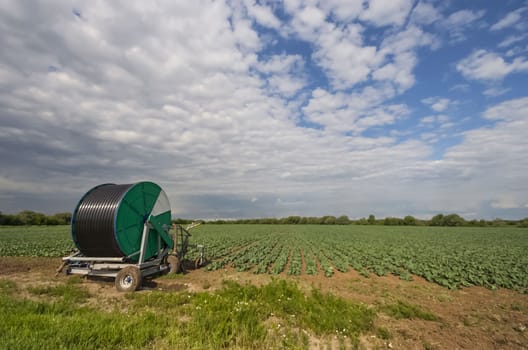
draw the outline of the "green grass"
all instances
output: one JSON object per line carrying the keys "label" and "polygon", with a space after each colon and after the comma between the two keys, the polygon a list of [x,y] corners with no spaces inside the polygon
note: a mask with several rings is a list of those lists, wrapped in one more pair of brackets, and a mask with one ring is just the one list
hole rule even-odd
{"label": "green grass", "polygon": [[397,319],[420,319],[430,321],[438,321],[441,319],[429,311],[425,310],[419,306],[415,305],[402,301],[397,301],[396,303],[388,304],[381,306],[380,310],[393,317]]}
{"label": "green grass", "polygon": [[[53,287],[31,287],[27,290],[37,299],[23,299],[17,292],[17,284],[7,280],[0,280],[0,335],[3,347],[7,349],[137,349],[141,348],[170,349],[211,349],[234,348],[240,349],[273,348],[308,349],[308,334],[329,338],[338,336],[343,344],[354,344],[359,334],[372,330],[375,311],[361,304],[356,304],[316,290],[306,294],[294,283],[281,280],[275,280],[261,287],[225,282],[223,288],[215,292],[190,293],[153,291],[127,294],[121,301],[116,301],[111,310],[87,306],[82,303],[87,297],[81,284],[74,279]],[[47,297],[46,301],[40,299]]]}
{"label": "green grass", "polygon": [[[147,346],[155,339],[163,334],[170,320],[165,315],[158,315],[148,311],[134,314],[121,313],[110,313],[89,307],[79,306],[76,302],[81,294],[71,293],[75,290],[81,290],[82,287],[75,283],[61,285],[55,288],[35,288],[31,291],[40,295],[53,295],[52,301],[38,301],[21,298],[12,292],[17,287],[11,282],[1,281],[0,298],[0,337],[3,349],[135,349]],[[72,300],[71,295],[77,295]]]}
{"label": "green grass", "polygon": [[179,292],[150,291],[147,293],[126,293],[125,298],[131,301],[131,306],[135,311],[140,311],[146,308],[151,309],[167,310],[172,311],[181,306],[189,304],[194,296],[194,294],[185,292]]}
{"label": "green grass", "polygon": [[81,280],[79,277],[70,277],[66,283],[57,285],[47,286],[43,286],[29,287],[28,290],[31,294],[41,296],[52,297],[57,298],[61,298],[63,302],[70,303],[81,303],[85,301],[90,295],[88,291],[80,286]]}
{"label": "green grass", "polygon": [[[270,331],[279,333],[277,339],[281,342],[266,345],[282,347],[288,345],[302,348],[308,342],[303,329],[318,336],[340,335],[355,339],[359,333],[371,330],[375,312],[363,305],[349,302],[329,294],[324,294],[316,290],[307,295],[300,290],[295,283],[282,280],[274,280],[267,285],[260,287],[249,285],[241,285],[234,282],[224,282],[224,288],[213,293],[179,293],[169,294],[162,292],[154,292],[147,294],[136,293],[129,296],[133,302],[131,306],[139,310],[145,307],[163,310],[169,305],[182,306],[184,315],[191,317],[189,321],[182,324],[182,334],[186,335],[178,341],[184,341],[186,347],[215,349],[227,347],[244,348],[261,348],[263,344],[270,341],[269,336]],[[179,309],[179,316],[182,317],[182,309]],[[292,332],[292,328],[299,331]]]}
{"label": "green grass", "polygon": [[7,294],[5,295],[10,295],[14,293],[17,289],[17,287],[16,283],[10,280],[6,279],[0,279],[0,295]]}
{"label": "green grass", "polygon": [[511,304],[510,307],[511,310],[516,311],[527,312],[528,310],[528,308],[519,303],[515,302]]}
{"label": "green grass", "polygon": [[384,327],[377,327],[376,331],[376,335],[381,339],[386,340],[390,340],[392,337],[392,335],[388,329]]}

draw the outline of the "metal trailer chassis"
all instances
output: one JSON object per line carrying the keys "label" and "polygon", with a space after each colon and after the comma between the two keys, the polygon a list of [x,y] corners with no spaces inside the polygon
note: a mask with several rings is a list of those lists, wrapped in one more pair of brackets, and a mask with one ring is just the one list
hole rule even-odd
{"label": "metal trailer chassis", "polygon": [[[136,290],[141,286],[143,278],[146,277],[167,272],[180,272],[182,268],[181,262],[186,254],[188,245],[189,229],[198,226],[196,223],[184,229],[181,225],[176,225],[175,239],[179,231],[182,238],[179,246],[176,239],[174,240],[172,252],[169,254],[169,248],[165,247],[162,248],[161,237],[170,237],[168,227],[161,228],[146,221],[143,228],[140,250],[126,257],[88,257],[83,255],[78,251],[69,256],[62,258],[63,262],[56,273],[63,271],[67,274],[74,274],[88,276],[108,277],[115,278],[115,286],[118,291],[127,292],[131,292]],[[147,261],[145,261],[145,253],[147,246],[149,232],[152,227],[157,231],[164,230],[163,234],[158,234],[158,250],[156,255]],[[204,261],[203,246],[195,245],[200,251],[200,256],[197,260],[201,265]],[[129,263],[130,259],[139,255],[138,263]]]}

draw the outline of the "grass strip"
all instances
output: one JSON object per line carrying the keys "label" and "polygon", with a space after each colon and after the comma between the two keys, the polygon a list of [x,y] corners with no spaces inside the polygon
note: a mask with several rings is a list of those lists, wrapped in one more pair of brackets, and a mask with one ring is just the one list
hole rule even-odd
{"label": "grass strip", "polygon": [[83,303],[89,297],[81,284],[74,280],[55,286],[31,287],[26,290],[38,299],[24,299],[15,283],[8,280],[0,280],[0,336],[2,348],[11,349],[157,349],[214,349],[231,348],[244,349],[267,348],[308,348],[310,334],[322,337],[338,336],[354,344],[359,334],[372,330],[375,311],[361,304],[353,303],[315,289],[305,294],[293,281],[275,280],[264,286],[243,285],[233,282],[225,282],[223,288],[215,292],[204,292],[198,293],[151,291],[127,294],[125,298],[116,301],[111,312]]}

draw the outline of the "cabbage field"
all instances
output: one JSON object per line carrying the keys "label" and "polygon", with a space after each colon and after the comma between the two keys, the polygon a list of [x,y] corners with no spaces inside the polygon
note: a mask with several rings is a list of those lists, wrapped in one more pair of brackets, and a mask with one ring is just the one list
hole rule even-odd
{"label": "cabbage field", "polygon": [[[468,228],[371,226],[349,225],[340,226],[328,225],[219,225],[207,224],[192,230],[191,243],[203,244],[208,261],[206,270],[215,270],[230,267],[243,271],[258,273],[300,275],[323,275],[331,278],[336,271],[345,272],[354,269],[366,278],[373,275],[384,276],[390,274],[395,275],[404,280],[413,280],[413,274],[451,289],[475,285],[494,289],[499,287],[528,292],[528,230],[519,228]],[[58,257],[67,254],[73,247],[67,226],[51,227],[0,227],[0,256],[47,256]],[[191,250],[189,258],[193,258],[198,252]]]}

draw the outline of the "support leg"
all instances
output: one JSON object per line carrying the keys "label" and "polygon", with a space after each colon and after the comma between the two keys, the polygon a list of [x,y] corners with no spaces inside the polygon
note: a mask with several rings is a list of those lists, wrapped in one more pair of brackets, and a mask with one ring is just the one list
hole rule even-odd
{"label": "support leg", "polygon": [[148,222],[145,222],[144,224],[142,236],[141,246],[140,251],[140,255],[139,259],[138,264],[143,264],[144,262],[144,257],[146,249],[146,247],[148,239],[149,229]]}

